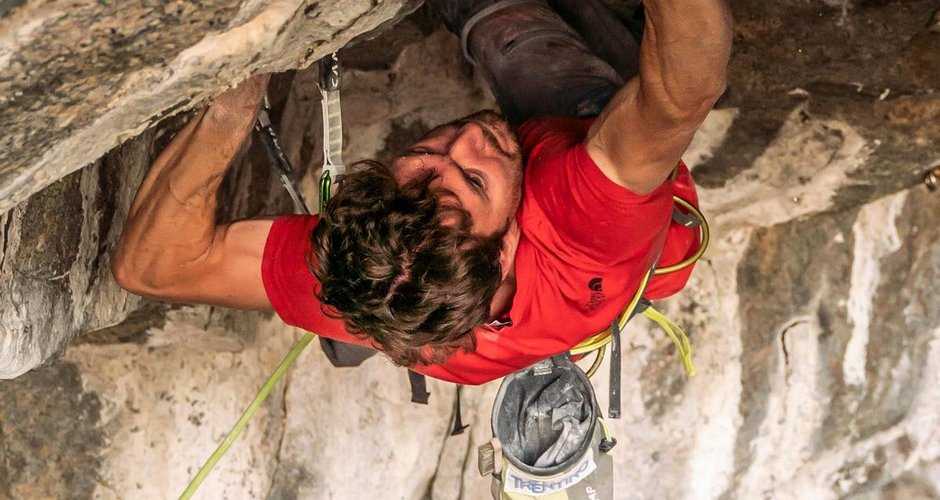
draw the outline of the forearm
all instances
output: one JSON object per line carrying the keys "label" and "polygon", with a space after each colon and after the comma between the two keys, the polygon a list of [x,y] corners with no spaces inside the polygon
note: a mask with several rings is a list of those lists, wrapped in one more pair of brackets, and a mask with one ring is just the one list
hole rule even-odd
{"label": "forearm", "polygon": [[251,131],[259,102],[258,95],[240,95],[236,100],[225,94],[209,107],[199,112],[176,136],[155,161],[143,182],[132,205],[112,265],[120,284],[141,294],[154,295],[166,294],[173,298],[175,287],[186,287],[186,276],[193,275],[193,267],[211,265],[213,243],[224,234],[216,225],[217,190],[227,169],[233,162]]}
{"label": "forearm", "polygon": [[638,194],[648,193],[659,187],[675,167],[690,143],[695,132],[725,88],[732,33],[730,11],[726,0],[648,0],[645,4],[647,11],[647,22],[641,47],[639,75],[627,83],[610,102],[592,126],[586,141],[588,152],[608,178]]}
{"label": "forearm", "polygon": [[660,119],[684,119],[690,114],[704,115],[725,89],[732,36],[732,19],[728,0],[647,0],[645,4],[646,25],[641,46],[638,98],[655,109]]}

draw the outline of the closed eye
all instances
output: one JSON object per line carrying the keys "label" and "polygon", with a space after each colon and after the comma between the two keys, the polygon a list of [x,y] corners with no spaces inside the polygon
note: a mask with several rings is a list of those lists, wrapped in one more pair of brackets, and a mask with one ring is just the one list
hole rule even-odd
{"label": "closed eye", "polygon": [[[476,192],[487,198],[486,189],[487,180],[486,176],[476,169],[467,168],[458,164],[457,166],[465,180]],[[406,156],[427,156],[431,155],[438,156],[446,156],[441,152],[431,150],[424,147],[417,147],[407,151]]]}
{"label": "closed eye", "polygon": [[465,176],[469,182],[473,185],[479,190],[485,189],[485,184],[483,180],[479,175],[465,172]]}
{"label": "closed eye", "polygon": [[459,168],[466,182],[471,185],[472,188],[484,197],[488,198],[486,191],[486,187],[487,179],[482,173],[477,170],[464,167],[463,165],[458,165]]}

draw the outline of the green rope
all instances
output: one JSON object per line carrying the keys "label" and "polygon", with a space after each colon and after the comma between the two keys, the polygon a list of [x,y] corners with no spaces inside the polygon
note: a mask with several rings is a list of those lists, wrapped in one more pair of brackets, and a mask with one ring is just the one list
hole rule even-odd
{"label": "green rope", "polygon": [[244,429],[249,421],[260,407],[271,391],[281,378],[289,367],[313,339],[315,335],[307,333],[299,340],[268,379],[223,441],[198,472],[181,495],[180,500],[190,499],[217,463],[225,454]]}

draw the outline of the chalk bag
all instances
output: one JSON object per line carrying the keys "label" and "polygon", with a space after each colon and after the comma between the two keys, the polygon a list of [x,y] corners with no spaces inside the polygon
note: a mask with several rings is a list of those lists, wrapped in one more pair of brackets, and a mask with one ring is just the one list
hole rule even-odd
{"label": "chalk bag", "polygon": [[479,466],[481,475],[493,475],[492,493],[495,500],[599,500],[612,498],[612,459],[610,452],[616,442],[610,435],[607,425],[601,417],[593,388],[586,374],[565,355],[559,355],[505,377],[501,385],[492,412],[493,440],[479,447]]}

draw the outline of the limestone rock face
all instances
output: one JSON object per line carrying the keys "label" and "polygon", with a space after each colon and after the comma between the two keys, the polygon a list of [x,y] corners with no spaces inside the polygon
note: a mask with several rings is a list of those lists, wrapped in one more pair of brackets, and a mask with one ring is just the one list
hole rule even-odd
{"label": "limestone rock face", "polygon": [[108,2],[23,1],[0,3],[0,131],[0,214],[63,176],[93,162],[109,150],[178,111],[189,109],[254,73],[280,71],[305,66],[346,44],[350,39],[419,6],[418,0],[308,2],[301,0],[210,0],[195,2],[174,1],[168,2],[134,1]]}
{"label": "limestone rock face", "polygon": [[[940,194],[927,192],[916,175],[940,159],[940,51],[940,17],[935,0],[865,2],[765,0],[734,0],[736,33],[729,92],[707,119],[686,157],[699,184],[702,208],[712,223],[713,243],[683,293],[658,305],[691,334],[698,376],[687,379],[667,336],[640,317],[630,324],[623,338],[623,419],[612,421],[617,499],[695,498],[940,499],[940,226]],[[116,141],[62,172],[90,163],[0,215],[0,376],[18,378],[0,383],[0,498],[160,498],[177,496],[299,334],[270,316],[157,303],[126,295],[108,275],[108,258],[137,185],[151,161],[188,117],[182,112],[136,133],[131,126],[124,142],[100,158]],[[300,360],[200,491],[205,498],[322,498],[489,499],[490,482],[476,472],[476,448],[491,438],[489,414],[498,383],[461,388],[464,434],[451,436],[456,388],[431,380],[431,405],[410,405],[406,373],[377,356],[356,369],[332,369],[314,346]],[[472,68],[462,62],[458,43],[425,8],[341,52],[347,70],[343,97],[347,162],[366,157],[387,159],[432,126],[494,103]],[[288,154],[302,172],[309,199],[313,199],[321,129],[315,70],[279,74],[272,83],[276,119]],[[291,211],[256,144],[250,144],[223,184],[220,220]],[[219,12],[213,32],[186,43],[198,48],[288,3],[247,2]],[[223,77],[194,97],[167,82],[177,95],[158,97],[192,105],[253,71],[274,68],[260,60],[217,70]],[[102,106],[100,119],[156,99],[128,100],[130,84],[107,82],[116,104]],[[21,12],[38,12],[38,2],[0,3],[0,27],[17,18],[16,33],[30,33]],[[321,2],[319,26],[362,26],[369,14],[354,22]],[[593,378],[602,408],[607,406],[607,364]],[[201,57],[241,57],[239,48],[197,51]],[[102,49],[110,57],[129,61],[133,46]],[[136,62],[172,68],[189,49],[182,49],[167,63]],[[299,2],[285,26],[305,22]],[[217,77],[193,68],[192,81]],[[142,115],[172,114],[163,104]],[[0,142],[24,135],[18,124]],[[167,30],[179,28],[168,5]],[[74,137],[52,126],[49,137]],[[26,124],[29,115],[0,118]],[[4,149],[2,159],[26,153]],[[369,13],[392,7],[383,1]]]}
{"label": "limestone rock face", "polygon": [[[204,2],[17,2],[0,4],[0,154],[0,284],[5,292],[0,300],[0,378],[12,378],[59,354],[76,334],[115,325],[137,309],[141,301],[118,290],[108,272],[109,255],[137,186],[151,161],[182,121],[167,117],[196,106],[253,73],[284,70],[307,65],[357,36],[416,8],[417,0],[374,2],[352,0],[324,3],[283,0],[238,2],[225,0]],[[154,322],[160,316],[138,311],[135,321]],[[258,187],[244,180],[236,188],[247,194]],[[27,198],[64,176],[65,180],[25,202]],[[103,155],[122,142],[123,148]],[[244,196],[232,191],[232,201]],[[81,173],[67,175],[88,165]]]}

